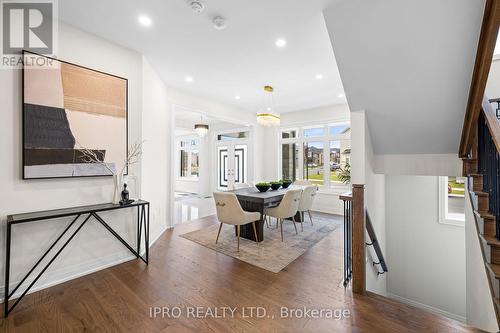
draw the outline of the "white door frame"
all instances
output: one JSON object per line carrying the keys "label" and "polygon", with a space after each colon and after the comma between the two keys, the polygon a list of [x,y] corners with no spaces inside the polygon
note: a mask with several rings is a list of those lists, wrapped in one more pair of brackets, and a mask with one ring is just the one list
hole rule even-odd
{"label": "white door frame", "polygon": [[[186,109],[192,112],[200,113],[200,115],[211,116],[226,122],[240,124],[243,126],[241,120],[233,119],[228,117],[214,116],[207,112],[187,106],[175,103],[172,103],[172,107],[170,117],[170,151],[168,154],[171,164],[169,181],[170,191],[168,201],[169,199],[170,214],[169,228],[174,227],[175,215],[175,185],[176,175],[175,171],[176,155],[175,124],[176,113]],[[247,127],[241,127],[235,130],[222,132],[216,134],[228,133],[238,131],[250,131],[250,138],[253,138],[254,134],[254,126],[245,126]],[[210,174],[210,182],[212,190],[216,190],[217,181],[214,177],[213,173]],[[248,175],[249,179],[253,179],[254,171],[253,172],[254,165],[249,165]],[[249,140],[249,148],[248,152],[250,161],[250,155],[253,161],[253,147],[250,143],[253,141]],[[216,140],[216,136],[209,141],[209,145],[213,145]],[[214,165],[215,159],[211,157],[210,165]]]}
{"label": "white door frame", "polygon": [[[246,181],[248,184],[251,178],[252,180],[254,175],[253,158],[253,136],[254,134],[253,127],[246,127],[242,128],[238,128],[230,130],[220,131],[214,133],[213,141],[214,143],[214,157],[212,163],[214,172],[212,174],[213,184],[212,182],[212,187],[214,191],[219,191],[224,189],[219,188],[218,175],[219,177],[218,160],[218,147],[224,146],[228,146],[228,154],[233,154],[227,159],[231,162],[229,163],[230,169],[234,169],[234,147],[238,145],[247,145],[247,177]],[[220,135],[225,134],[234,133],[237,132],[248,132],[249,134],[247,138],[231,140],[227,141],[218,141],[217,138]]]}

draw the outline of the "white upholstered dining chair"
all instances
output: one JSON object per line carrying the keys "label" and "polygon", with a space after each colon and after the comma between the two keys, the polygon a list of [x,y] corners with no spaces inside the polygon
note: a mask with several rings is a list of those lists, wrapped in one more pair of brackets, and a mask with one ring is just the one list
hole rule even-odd
{"label": "white upholstered dining chair", "polygon": [[280,224],[281,232],[281,240],[284,241],[283,230],[283,225],[284,219],[292,218],[294,225],[296,233],[298,233],[296,225],[295,216],[297,213],[300,202],[301,195],[302,193],[302,189],[294,189],[286,192],[281,202],[277,207],[269,208],[265,209],[265,215],[267,216],[276,218],[278,223]]}
{"label": "white upholstered dining chair", "polygon": [[255,239],[258,240],[255,222],[261,219],[260,213],[256,212],[247,212],[243,210],[235,194],[230,192],[214,192],[213,194],[216,205],[217,216],[220,223],[215,244],[216,243],[217,245],[223,223],[226,224],[236,226],[237,232],[237,249],[239,253],[240,235],[240,226],[247,224],[252,223]]}
{"label": "white upholstered dining chair", "polygon": [[302,222],[301,225],[303,231],[303,223],[305,222],[304,213],[307,212],[309,216],[311,224],[312,225],[314,224],[313,223],[311,211],[315,196],[316,196],[318,190],[317,186],[313,185],[309,185],[311,186],[305,186],[302,193],[299,206],[298,211],[301,215]]}

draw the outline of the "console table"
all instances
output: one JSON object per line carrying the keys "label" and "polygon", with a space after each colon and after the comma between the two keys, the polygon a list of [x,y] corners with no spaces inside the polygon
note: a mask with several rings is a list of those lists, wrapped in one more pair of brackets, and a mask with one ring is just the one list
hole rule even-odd
{"label": "console table", "polygon": [[[7,317],[10,313],[44,273],[87,222],[92,217],[101,224],[132,253],[138,258],[142,259],[147,265],[149,258],[149,218],[150,202],[139,200],[127,205],[110,204],[112,203],[75,207],[62,209],[43,211],[12,215],[7,216],[6,257],[4,303],[4,317]],[[26,223],[38,223],[44,220],[57,219],[55,218],[74,217],[68,225],[36,263],[15,287],[10,293],[9,290],[10,262],[11,241],[12,227],[17,224]],[[137,243],[135,249],[130,245],[114,230],[103,219],[98,213],[113,210],[137,208]],[[38,266],[71,228],[74,224],[79,225],[64,242],[60,248],[33,280],[22,294],[17,299],[9,309],[9,301],[15,293]],[[142,229],[144,229],[145,258],[141,256]],[[76,223],[81,216],[86,216],[80,224]]]}

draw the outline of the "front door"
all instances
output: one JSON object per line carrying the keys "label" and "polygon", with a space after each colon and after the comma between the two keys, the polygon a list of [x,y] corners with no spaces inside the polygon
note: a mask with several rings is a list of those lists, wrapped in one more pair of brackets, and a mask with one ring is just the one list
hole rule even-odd
{"label": "front door", "polygon": [[234,189],[234,184],[248,183],[248,156],[249,158],[248,149],[248,143],[244,141],[240,141],[236,142],[222,142],[218,144],[216,148],[217,168],[217,188],[220,190],[225,191]]}

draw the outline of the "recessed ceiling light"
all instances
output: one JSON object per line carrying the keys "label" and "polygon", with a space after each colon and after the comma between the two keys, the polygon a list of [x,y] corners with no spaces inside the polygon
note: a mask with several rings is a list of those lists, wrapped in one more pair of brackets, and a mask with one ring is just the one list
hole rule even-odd
{"label": "recessed ceiling light", "polygon": [[267,107],[267,111],[269,112],[273,110],[272,109],[271,107]]}
{"label": "recessed ceiling light", "polygon": [[240,100],[242,98],[238,95],[236,96],[235,97],[236,100]]}
{"label": "recessed ceiling light", "polygon": [[345,95],[341,93],[341,94],[338,95],[338,98],[344,98],[345,96]]}
{"label": "recessed ceiling light", "polygon": [[193,80],[193,77],[189,76],[186,76],[185,81],[188,82],[193,82],[194,78]]}
{"label": "recessed ceiling light", "polygon": [[140,15],[138,19],[139,23],[143,26],[148,27],[152,25],[152,19],[149,17],[144,15]]}
{"label": "recessed ceiling light", "polygon": [[316,74],[315,78],[318,80],[324,79],[322,78],[324,77],[323,74]]}
{"label": "recessed ceiling light", "polygon": [[275,45],[280,48],[282,48],[286,46],[287,42],[285,39],[281,38],[280,38],[276,40]]}

